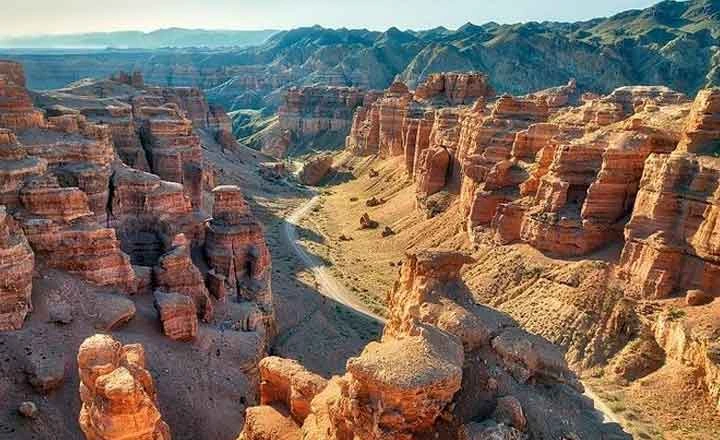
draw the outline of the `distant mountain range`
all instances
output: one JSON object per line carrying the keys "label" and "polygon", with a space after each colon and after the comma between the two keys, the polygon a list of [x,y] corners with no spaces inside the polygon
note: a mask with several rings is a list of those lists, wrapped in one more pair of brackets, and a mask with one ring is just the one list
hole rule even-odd
{"label": "distant mountain range", "polygon": [[246,31],[169,28],[150,32],[130,31],[87,33],[78,34],[46,35],[19,37],[0,37],[0,48],[45,49],[94,49],[117,48],[152,49],[165,48],[206,47],[210,48],[223,47],[241,47],[260,44],[278,31],[270,30]]}
{"label": "distant mountain range", "polygon": [[[430,74],[443,71],[483,71],[489,74],[493,86],[500,92],[521,94],[565,83],[574,77],[581,90],[606,93],[617,87],[632,84],[662,84],[692,95],[705,86],[720,84],[720,0],[692,0],[687,2],[665,1],[647,9],[627,11],[612,17],[574,23],[468,24],[456,30],[438,28],[422,31],[404,31],[394,28],[381,32],[365,30],[329,29],[317,26],[277,32],[251,46],[214,48],[168,48],[156,50],[112,50],[67,54],[10,52],[1,56],[25,63],[30,88],[55,88],[83,77],[105,77],[116,70],[142,70],[150,84],[198,86],[205,90],[210,100],[224,105],[228,110],[263,109],[268,113],[277,108],[286,87],[314,84],[342,85],[382,89],[398,78],[413,86]],[[203,46],[201,40],[183,39],[190,46]],[[229,41],[213,38],[217,45],[232,46]]]}

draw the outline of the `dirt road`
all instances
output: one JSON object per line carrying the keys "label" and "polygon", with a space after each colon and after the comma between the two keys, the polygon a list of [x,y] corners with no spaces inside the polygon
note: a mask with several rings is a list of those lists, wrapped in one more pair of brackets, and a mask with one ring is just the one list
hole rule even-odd
{"label": "dirt road", "polygon": [[320,259],[309,253],[305,249],[298,241],[297,227],[302,219],[320,202],[320,196],[317,195],[294,211],[287,217],[283,227],[283,231],[284,237],[297,255],[301,260],[313,273],[316,279],[320,293],[350,308],[359,313],[384,324],[386,319],[372,312],[361,302],[356,297],[347,287],[336,279]]}

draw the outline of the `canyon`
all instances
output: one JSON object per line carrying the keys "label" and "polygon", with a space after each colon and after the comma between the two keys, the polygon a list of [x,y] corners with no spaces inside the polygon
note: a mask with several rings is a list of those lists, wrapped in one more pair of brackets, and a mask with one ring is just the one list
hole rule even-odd
{"label": "canyon", "polygon": [[[331,370],[343,375],[330,380],[282,358],[263,358],[272,351],[302,358],[312,348],[301,335],[302,347],[282,347],[299,330],[325,333],[338,325],[328,322],[287,326],[289,308],[297,312],[301,303],[278,300],[270,279],[273,271],[266,235],[239,183],[260,198],[269,196],[259,157],[230,138],[222,111],[208,105],[198,89],[149,87],[139,73],[120,73],[103,80],[83,80],[61,89],[32,94],[27,90],[21,65],[2,61],[3,207],[2,249],[9,257],[2,270],[9,275],[3,287],[3,348],[12,355],[3,364],[3,376],[14,379],[5,406],[21,396],[45,395],[30,423],[2,419],[3,430],[23,436],[31,431],[47,438],[165,438],[190,436],[201,438],[262,438],[264,430],[286,425],[290,434],[305,431],[318,438],[347,438],[350,434],[368,438],[413,438],[440,432],[453,437],[477,430],[519,436],[555,436],[559,421],[541,421],[543,411],[553,405],[567,432],[585,436],[602,432],[623,436],[618,424],[603,424],[559,349],[546,340],[521,330],[507,315],[472,304],[459,284],[459,269],[473,260],[463,254],[438,250],[409,255],[388,304],[394,311],[379,340],[360,326],[347,355],[340,355]],[[427,105],[466,104],[491,93],[484,75],[434,77],[426,93]],[[312,185],[331,171],[332,156],[321,156],[298,176]],[[326,316],[343,312],[347,325],[373,317],[344,310],[311,292]],[[217,403],[189,417],[187,398]],[[275,193],[303,200],[302,193],[280,180]],[[394,103],[409,100],[409,89],[396,87],[389,92]],[[293,417],[283,419],[277,413],[285,401]],[[202,369],[200,382],[187,384],[187,377]],[[399,133],[398,127],[389,125],[382,135]],[[281,281],[284,295],[294,288]],[[437,309],[417,308],[437,301]],[[382,110],[399,113],[398,104]],[[190,392],[178,396],[178,387]]]}
{"label": "canyon", "polygon": [[[712,0],[670,1],[590,22],[465,25],[456,30],[384,31],[313,28],[253,32],[187,31],[204,47],[183,47],[184,30],[173,30],[179,45],[160,48],[152,41],[169,33],[125,34],[151,49],[0,51],[0,390],[0,437],[24,439],[372,440],[711,439],[720,433],[720,93],[717,82],[718,5]],[[121,38],[111,33],[71,36],[76,39]]]}
{"label": "canyon", "polygon": [[[658,435],[635,415],[652,405],[652,394],[668,393],[663,377],[675,374],[678,388],[663,397],[676,402],[690,394],[711,428],[692,432],[655,412],[667,432],[683,432],[703,439],[717,428],[717,347],[718,323],[716,282],[717,260],[713,252],[717,156],[718,89],[704,89],[693,99],[663,86],[624,86],[605,96],[579,93],[574,82],[523,96],[494,96],[490,88],[467,103],[453,103],[442,87],[431,87],[432,83],[457,84],[456,74],[438,75],[412,90],[398,82],[367,108],[358,108],[343,151],[336,157],[336,171],[355,175],[321,196],[312,216],[299,224],[326,238],[326,243],[300,238],[365,303],[365,307],[388,318],[383,340],[398,326],[392,292],[383,298],[384,286],[396,278],[397,261],[410,253],[438,246],[461,251],[472,257],[459,274],[471,302],[498,308],[526,328],[565,348],[568,364],[604,396],[637,407],[627,420],[634,435]],[[443,328],[448,325],[464,337],[482,338],[481,324],[470,325],[478,334],[454,327],[472,318],[423,296],[416,306],[406,297],[409,311]],[[392,231],[392,236],[356,227],[358,217]],[[435,283],[423,279],[420,290]],[[410,263],[406,260],[401,270],[401,278]],[[375,258],[363,261],[368,252]]]}

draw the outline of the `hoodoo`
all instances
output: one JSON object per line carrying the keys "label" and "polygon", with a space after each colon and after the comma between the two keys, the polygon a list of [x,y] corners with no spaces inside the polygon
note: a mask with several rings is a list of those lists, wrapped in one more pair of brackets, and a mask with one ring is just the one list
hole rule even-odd
{"label": "hoodoo", "polygon": [[85,340],[79,348],[77,358],[80,380],[80,394],[82,406],[79,418],[80,426],[87,440],[111,440],[127,438],[166,440],[171,440],[170,430],[157,408],[155,386],[152,377],[146,368],[144,348],[140,344],[123,345],[106,335],[96,335]]}

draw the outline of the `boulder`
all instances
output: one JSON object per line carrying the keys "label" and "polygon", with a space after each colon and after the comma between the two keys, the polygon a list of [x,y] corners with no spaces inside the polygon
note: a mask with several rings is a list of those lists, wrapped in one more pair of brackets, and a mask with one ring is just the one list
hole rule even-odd
{"label": "boulder", "polygon": [[65,379],[65,371],[66,363],[63,354],[58,355],[54,354],[47,355],[32,354],[29,359],[25,371],[28,381],[36,391],[46,394],[56,389],[62,385]]}
{"label": "boulder", "polygon": [[198,318],[195,304],[192,298],[186,295],[175,293],[166,293],[159,291],[154,292],[155,300],[154,304],[159,314],[163,329],[165,335],[174,340],[191,340],[197,335],[198,327]]}
{"label": "boulder", "polygon": [[395,233],[394,230],[388,226],[386,226],[382,232],[381,234],[383,238],[386,238],[396,234]]}
{"label": "boulder", "polygon": [[368,213],[365,213],[361,216],[360,221],[360,229],[376,229],[379,227],[379,223],[376,221],[371,219]]}
{"label": "boulder", "polygon": [[701,290],[689,290],[686,295],[686,303],[690,306],[700,306],[708,304],[714,301],[715,297],[706,293]]}
{"label": "boulder", "polygon": [[25,418],[34,419],[38,417],[39,411],[35,403],[30,401],[25,401],[20,404],[18,408],[18,412]]}
{"label": "boulder", "polygon": [[333,161],[332,155],[321,155],[307,160],[303,165],[298,175],[299,181],[303,184],[311,186],[315,186],[319,184],[331,170]]}
{"label": "boulder", "polygon": [[134,318],[136,311],[135,303],[130,299],[124,296],[116,294],[99,294],[96,298],[96,316],[95,326],[98,330],[108,332],[124,325]]}

